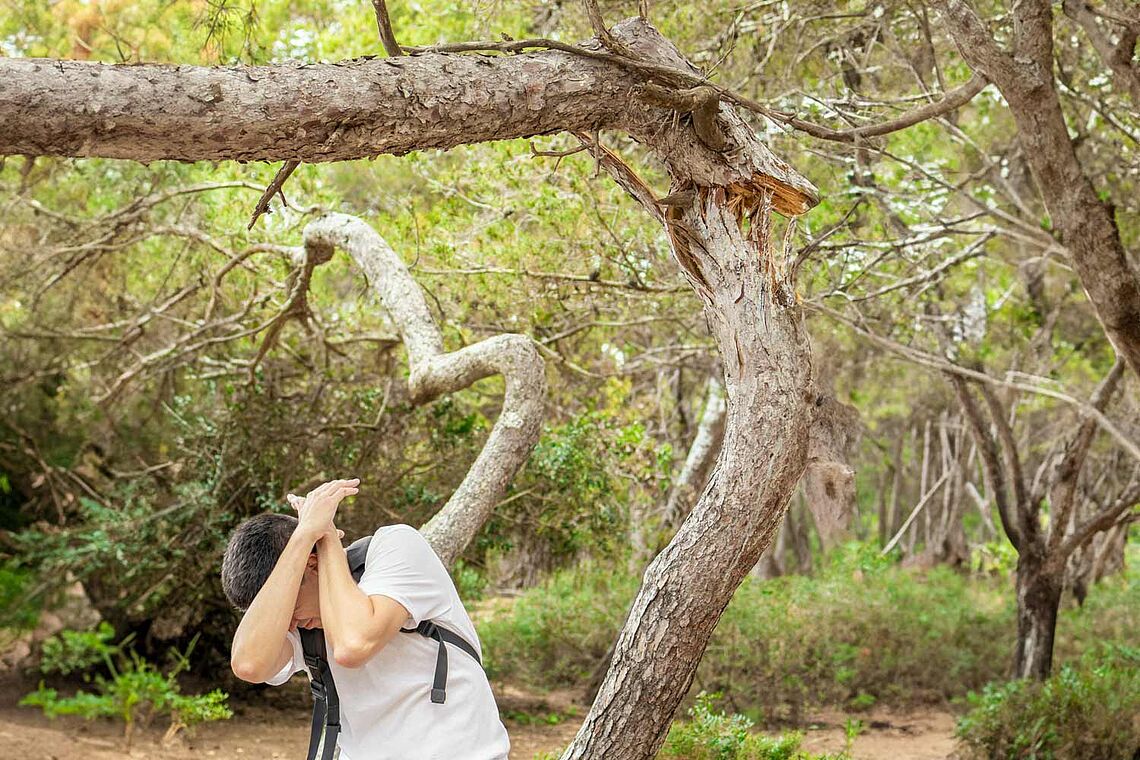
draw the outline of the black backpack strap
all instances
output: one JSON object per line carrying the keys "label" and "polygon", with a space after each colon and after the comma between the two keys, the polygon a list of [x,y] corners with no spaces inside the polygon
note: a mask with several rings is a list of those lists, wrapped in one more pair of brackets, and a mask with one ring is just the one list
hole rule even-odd
{"label": "black backpack strap", "polygon": [[481,665],[481,659],[476,649],[459,634],[441,625],[430,620],[423,620],[415,629],[400,628],[404,633],[416,633],[439,642],[436,666],[431,694],[431,702],[439,704],[444,704],[446,697],[445,693],[448,668],[447,655],[445,643],[449,643],[460,648],[473,658]]}
{"label": "black backpack strap", "polygon": [[[307,760],[316,760],[318,747],[323,733],[324,741],[320,760],[332,760],[340,730],[339,698],[329,663],[325,637],[322,629],[297,629],[300,637],[304,659],[310,674],[310,685],[314,700],[309,746]],[[371,537],[367,536],[352,543],[347,549],[349,569],[355,581],[360,582]]]}
{"label": "black backpack strap", "polygon": [[346,551],[350,572],[354,580],[359,582],[365,569],[365,562],[368,549],[372,536],[365,536],[355,541],[347,547]]}
{"label": "black backpack strap", "polygon": [[341,726],[340,722],[339,699],[329,664],[325,639],[322,629],[299,629],[298,633],[300,637],[305,661],[311,676],[310,684],[314,700],[309,747],[307,760],[316,760],[318,745],[323,732],[324,742],[321,754],[321,760],[332,760]]}

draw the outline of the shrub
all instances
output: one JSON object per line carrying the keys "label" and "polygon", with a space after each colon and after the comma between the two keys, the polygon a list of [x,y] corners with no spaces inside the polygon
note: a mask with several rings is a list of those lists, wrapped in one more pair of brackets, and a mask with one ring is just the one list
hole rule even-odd
{"label": "shrub", "polygon": [[1124,646],[1107,645],[1099,652],[1085,658],[1078,666],[1065,665],[1044,683],[1027,680],[989,684],[978,694],[972,693],[966,697],[972,709],[958,721],[956,733],[961,743],[965,758],[1033,758],[1037,760],[1130,760],[1140,754],[1140,650]]}
{"label": "shrub", "polygon": [[517,678],[533,686],[544,688],[581,685],[605,657],[623,622],[627,607],[636,592],[638,579],[628,574],[599,566],[584,565],[578,568],[557,572],[543,585],[526,593],[516,601],[509,613],[499,615],[480,624],[478,634],[484,650],[487,671],[492,678]]}
{"label": "shrub", "polygon": [[782,717],[798,723],[809,703],[839,704],[861,709],[876,703],[950,698],[1002,676],[1013,646],[1014,617],[1011,605],[987,581],[971,580],[942,566],[921,574],[907,571],[856,544],[836,553],[816,577],[788,576],[769,580],[745,579],[722,618],[701,664],[701,684],[732,694],[735,703],[761,707],[773,718]]}
{"label": "shrub", "polygon": [[189,666],[189,657],[197,639],[192,640],[185,652],[171,651],[176,663],[164,674],[128,646],[130,637],[112,646],[113,630],[104,622],[97,630],[85,632],[65,631],[45,642],[41,672],[65,674],[85,670],[101,661],[109,675],[98,673],[84,680],[95,682],[95,693],[80,690],[70,697],[61,697],[55,689],[46,687],[42,681],[37,690],[20,700],[20,705],[40,707],[50,719],[60,715],[78,715],[90,720],[100,716],[124,721],[124,733],[129,744],[136,723],[147,723],[156,716],[165,715],[171,720],[165,737],[170,738],[180,730],[201,722],[226,719],[233,716],[226,703],[228,695],[218,690],[199,695],[185,695],[180,692],[176,677]]}
{"label": "shrub", "polygon": [[33,629],[38,622],[42,604],[30,592],[34,575],[29,571],[19,567],[13,562],[9,561],[0,564],[0,628],[9,628],[16,632]]}
{"label": "shrub", "polygon": [[453,568],[451,574],[460,597],[466,602],[475,601],[484,598],[488,582],[486,575],[477,568],[459,558]]}
{"label": "shrub", "polygon": [[800,749],[802,734],[794,732],[774,738],[750,733],[753,722],[741,714],[728,715],[713,709],[710,703],[721,695],[702,692],[696,697],[696,702],[688,711],[691,720],[672,724],[659,758],[683,758],[687,760],[828,760],[845,760],[850,756],[846,753],[835,755],[814,755]]}
{"label": "shrub", "polygon": [[114,671],[112,657],[121,652],[134,636],[129,634],[118,644],[111,643],[114,638],[114,628],[104,620],[94,629],[86,631],[65,630],[45,640],[42,646],[42,656],[39,669],[44,675],[55,673],[63,675],[85,671],[98,664],[104,664],[109,670]]}

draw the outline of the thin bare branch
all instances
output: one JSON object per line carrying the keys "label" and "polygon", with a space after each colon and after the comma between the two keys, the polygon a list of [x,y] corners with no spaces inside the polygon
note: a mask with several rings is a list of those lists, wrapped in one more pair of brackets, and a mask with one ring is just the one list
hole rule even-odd
{"label": "thin bare branch", "polygon": [[991,433],[979,406],[970,391],[967,382],[960,376],[950,372],[944,372],[961,405],[977,446],[983,468],[992,491],[989,495],[997,506],[1002,525],[1012,545],[1020,552],[1025,548],[1024,534],[1018,519],[1020,514],[1016,504],[1011,504],[1011,498],[1006,486],[1007,480],[1006,473],[1000,462],[998,444]]}
{"label": "thin bare branch", "polygon": [[285,162],[273,178],[257,202],[246,230],[251,230],[260,216],[268,212],[272,197],[278,193],[282,193],[282,198],[284,198],[282,191],[284,184],[301,162],[296,160],[290,160]]}
{"label": "thin bare branch", "polygon": [[966,83],[945,93],[941,99],[916,108],[896,118],[876,124],[867,125],[843,130],[835,130],[792,116],[785,117],[783,113],[777,113],[776,120],[820,139],[848,143],[856,143],[868,138],[880,136],[903,130],[920,123],[936,118],[959,108],[968,103],[987,86],[988,80],[982,75],[975,73]]}
{"label": "thin bare branch", "polygon": [[[1067,531],[1071,515],[1076,503],[1076,489],[1080,472],[1087,458],[1097,427],[1093,419],[1085,419],[1065,448],[1065,452],[1054,469],[1050,500],[1051,514],[1048,547],[1051,554],[1058,548]],[[1112,368],[1098,385],[1090,399],[1090,405],[1103,412],[1121,382],[1126,365],[1119,356]]]}
{"label": "thin bare branch", "polygon": [[912,347],[904,345],[866,329],[841,313],[816,302],[804,301],[804,307],[828,317],[847,326],[861,336],[897,355],[914,363],[992,386],[1019,390],[1055,399],[1074,408],[1083,416],[1093,418],[1101,428],[1111,435],[1131,457],[1140,463],[1140,444],[1132,440],[1115,424],[1101,412],[1088,404],[1064,392],[1031,383],[996,378],[986,373],[960,366],[940,357]]}
{"label": "thin bare branch", "polygon": [[385,0],[371,0],[374,8],[380,38],[388,56],[395,57],[404,55],[404,51],[396,39],[387,8]]}

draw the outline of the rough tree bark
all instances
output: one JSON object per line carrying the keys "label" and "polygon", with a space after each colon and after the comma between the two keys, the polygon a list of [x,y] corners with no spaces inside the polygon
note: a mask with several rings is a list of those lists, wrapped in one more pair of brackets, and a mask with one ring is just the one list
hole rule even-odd
{"label": "rough tree bark", "polygon": [[492,57],[440,52],[323,64],[211,67],[150,64],[126,65],[43,59],[0,59],[0,155],[58,156],[191,161],[207,160],[332,162],[568,131],[621,130],[670,157],[673,178],[712,188],[748,178],[773,189],[775,210],[785,214],[802,214],[818,202],[815,188],[774,156],[742,122],[730,130],[744,150],[735,155],[710,151],[692,129],[662,129],[676,114],[646,90],[658,80],[606,59],[587,57],[601,52],[594,40],[581,44],[582,54],[553,50]]}
{"label": "rough tree bark", "polygon": [[[1053,74],[1053,19],[1049,0],[1026,0],[1013,4],[1013,53],[1001,49],[967,0],[941,0],[945,19],[964,60],[998,87],[1009,106],[1017,128],[1017,136],[1054,228],[1067,250],[1082,285],[1110,341],[1135,374],[1140,377],[1140,280],[1124,249],[1112,206],[1101,201],[1090,178],[1083,172],[1063,114]],[[1127,79],[1117,72],[1117,85],[1125,92],[1135,88],[1137,73],[1130,61],[1123,65],[1133,76]],[[1064,3],[1075,15],[1083,3]],[[1113,63],[1114,71],[1122,65]]]}
{"label": "rough tree bark", "polygon": [[[770,213],[801,214],[817,202],[816,188],[772,155],[734,109],[691,92],[679,93],[678,71],[691,79],[700,73],[643,19],[630,19],[609,31],[622,48],[657,68],[649,71],[574,52],[548,51],[493,58],[434,53],[330,65],[205,68],[182,66],[111,66],[73,62],[0,60],[0,153],[117,157],[134,159],[330,161],[570,130],[585,141],[593,129],[620,129],[651,148],[669,170],[672,192],[662,200],[611,153],[594,143],[597,160],[663,224],[682,274],[700,298],[723,363],[727,406],[724,442],[708,485],[672,541],[649,565],[595,703],[564,757],[627,760],[655,757],[717,621],[738,585],[771,540],[806,464],[811,396],[811,356],[789,261],[769,247]],[[486,355],[441,354],[436,337],[415,333],[429,347],[419,371],[447,388],[503,368]],[[352,255],[379,244],[341,216],[313,230],[313,244],[346,246]],[[465,532],[473,521],[453,512],[438,529]],[[520,357],[526,350],[506,339]],[[583,48],[597,52],[596,40]]]}

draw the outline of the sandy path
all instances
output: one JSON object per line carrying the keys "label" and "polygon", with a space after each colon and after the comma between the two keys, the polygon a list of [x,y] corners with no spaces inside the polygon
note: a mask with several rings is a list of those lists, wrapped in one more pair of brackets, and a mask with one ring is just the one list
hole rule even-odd
{"label": "sandy path", "polygon": [[945,760],[951,756],[955,747],[953,736],[955,720],[953,715],[944,711],[929,709],[917,709],[904,712],[878,709],[852,716],[837,712],[825,712],[814,716],[819,727],[806,730],[802,748],[815,752],[837,752],[845,747],[844,723],[849,717],[857,717],[868,728],[853,741],[852,752],[854,760],[885,760],[899,758],[910,760]]}
{"label": "sandy path", "polygon": [[[49,720],[37,709],[16,707],[13,690],[4,689],[0,697],[0,756],[22,760],[122,760],[126,758],[164,760],[238,759],[303,760],[307,746],[309,714],[301,699],[303,691],[290,695],[278,693],[255,704],[237,706],[235,719],[201,726],[192,735],[181,735],[168,744],[162,744],[163,725],[138,730],[129,749],[125,744],[120,724],[66,717]],[[903,713],[878,710],[858,716],[869,726],[853,743],[854,760],[883,760],[901,758],[912,760],[946,760],[953,750],[953,716],[937,710],[920,710]],[[512,743],[511,760],[532,760],[537,753],[560,750],[572,740],[585,709],[566,694],[535,695],[505,687],[496,691]],[[804,748],[815,752],[836,751],[844,747],[844,714],[828,712],[816,716],[816,728],[805,730]],[[551,724],[542,719],[554,714],[557,723]]]}

